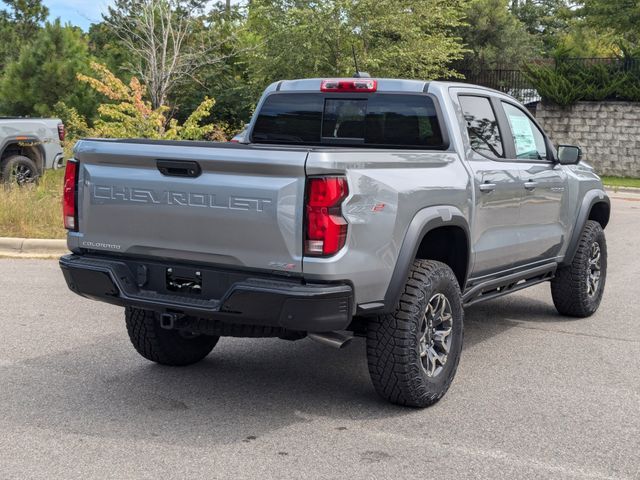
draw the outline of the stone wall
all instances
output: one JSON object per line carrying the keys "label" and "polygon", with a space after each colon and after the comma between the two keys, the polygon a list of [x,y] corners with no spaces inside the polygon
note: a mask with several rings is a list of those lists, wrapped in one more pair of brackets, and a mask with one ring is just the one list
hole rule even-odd
{"label": "stone wall", "polygon": [[640,177],[640,103],[620,102],[580,102],[566,109],[541,103],[536,107],[536,117],[540,123],[556,144],[578,145],[583,149],[585,161],[593,166],[598,174],[616,176]]}

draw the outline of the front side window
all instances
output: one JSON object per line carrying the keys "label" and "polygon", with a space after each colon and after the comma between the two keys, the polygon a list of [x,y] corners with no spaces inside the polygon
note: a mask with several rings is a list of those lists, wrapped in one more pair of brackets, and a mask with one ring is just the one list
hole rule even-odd
{"label": "front side window", "polygon": [[463,113],[466,122],[472,150],[490,158],[504,158],[504,150],[501,136],[497,120],[489,99],[485,97],[473,96],[460,96],[459,98]]}
{"label": "front side window", "polygon": [[502,102],[505,113],[508,119],[515,146],[517,159],[540,160],[547,160],[547,152],[545,140],[543,135],[539,129],[523,111],[511,104]]}
{"label": "front side window", "polygon": [[288,93],[271,95],[267,98],[259,113],[252,134],[252,143],[275,143],[323,145],[347,145],[352,146],[444,149],[446,146],[433,99],[424,95],[388,94],[361,95],[356,98],[345,94],[327,95],[320,93]]}

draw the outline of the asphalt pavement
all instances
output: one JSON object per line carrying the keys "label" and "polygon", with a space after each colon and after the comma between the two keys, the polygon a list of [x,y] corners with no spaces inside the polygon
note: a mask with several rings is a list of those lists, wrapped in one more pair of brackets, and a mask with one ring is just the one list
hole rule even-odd
{"label": "asphalt pavement", "polygon": [[339,351],[305,340],[290,342],[279,340],[223,339],[204,362],[188,368],[170,368],[151,364],[135,353],[126,335],[122,309],[79,298],[68,291],[55,260],[0,259],[0,479],[77,479],[96,478],[195,479],[376,478],[382,479],[545,478],[640,478],[640,197],[614,194],[612,221],[606,231],[609,248],[609,268],[605,297],[599,311],[592,318],[576,320],[559,316],[554,309],[547,284],[469,308],[466,313],[465,347],[456,378],[446,397],[431,409],[419,410],[391,406],[376,396],[367,374],[364,341],[358,338],[351,347]]}

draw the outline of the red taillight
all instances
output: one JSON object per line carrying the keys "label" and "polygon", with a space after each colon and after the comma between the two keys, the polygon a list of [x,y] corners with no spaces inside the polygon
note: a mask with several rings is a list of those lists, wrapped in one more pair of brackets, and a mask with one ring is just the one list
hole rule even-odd
{"label": "red taillight", "polygon": [[76,206],[77,177],[78,169],[78,163],[74,160],[69,160],[66,165],[63,192],[63,209],[64,227],[69,230],[74,231],[78,231],[77,213]]}
{"label": "red taillight", "polygon": [[321,92],[377,92],[377,81],[372,79],[328,79],[321,82]]}
{"label": "red taillight", "polygon": [[58,133],[59,139],[60,141],[64,141],[66,132],[65,127],[63,123],[59,123],[57,126]]}
{"label": "red taillight", "polygon": [[347,221],[342,217],[341,204],[348,195],[348,187],[345,177],[317,177],[309,179],[307,187],[306,216],[305,254],[315,256],[326,256],[335,254],[345,245],[347,230]]}

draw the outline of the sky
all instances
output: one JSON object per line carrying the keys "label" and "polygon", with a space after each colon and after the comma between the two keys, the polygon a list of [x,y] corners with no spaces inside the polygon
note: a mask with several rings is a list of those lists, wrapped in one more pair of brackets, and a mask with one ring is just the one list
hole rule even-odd
{"label": "sky", "polygon": [[[101,13],[106,11],[108,6],[112,3],[112,0],[44,0],[43,3],[50,9],[50,20],[60,17],[63,24],[69,22],[74,25],[79,26],[84,30],[87,31],[91,23],[95,23],[101,21]],[[239,0],[233,0],[233,3],[238,3]]]}
{"label": "sky", "polygon": [[82,27],[86,32],[91,23],[95,23],[100,21],[102,12],[105,12],[112,0],[44,0],[43,3],[49,8],[51,21],[59,16],[63,24],[69,22],[74,25]]}

